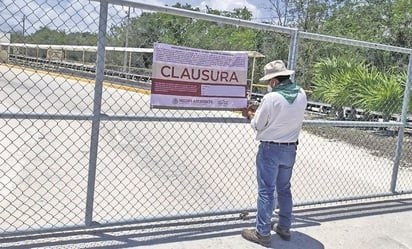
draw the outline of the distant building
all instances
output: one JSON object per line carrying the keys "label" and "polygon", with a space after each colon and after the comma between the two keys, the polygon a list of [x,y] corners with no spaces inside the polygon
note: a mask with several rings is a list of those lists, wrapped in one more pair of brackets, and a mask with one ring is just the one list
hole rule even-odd
{"label": "distant building", "polygon": [[8,50],[9,46],[3,44],[9,44],[10,42],[10,33],[6,33],[0,32],[0,62],[7,62],[8,52]]}

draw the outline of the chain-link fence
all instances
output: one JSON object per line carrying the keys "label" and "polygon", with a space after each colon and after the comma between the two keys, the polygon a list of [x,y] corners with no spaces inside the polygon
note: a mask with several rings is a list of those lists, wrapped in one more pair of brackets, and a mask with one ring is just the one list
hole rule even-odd
{"label": "chain-link fence", "polygon": [[[226,111],[158,109],[150,108],[150,90],[153,43],[159,41],[183,46],[214,50],[249,51],[249,94],[260,91],[258,81],[264,64],[275,59],[288,59],[289,67],[297,70],[295,80],[308,90],[310,101],[300,139],[293,183],[295,205],[303,205],[393,195],[412,191],[411,151],[410,116],[407,110],[411,83],[410,49],[401,48],[301,32],[297,30],[192,11],[125,1],[43,1],[6,1],[0,3],[1,58],[0,71],[0,96],[1,214],[0,235],[64,229],[97,225],[109,225],[177,218],[233,214],[255,210],[256,186],[254,161],[258,143],[248,123],[238,112]],[[343,105],[321,102],[311,93],[312,63],[318,59],[350,54],[355,62],[367,55],[386,56],[389,52],[388,63],[396,60],[404,76],[400,103],[386,115],[386,109],[364,110],[355,105]]]}

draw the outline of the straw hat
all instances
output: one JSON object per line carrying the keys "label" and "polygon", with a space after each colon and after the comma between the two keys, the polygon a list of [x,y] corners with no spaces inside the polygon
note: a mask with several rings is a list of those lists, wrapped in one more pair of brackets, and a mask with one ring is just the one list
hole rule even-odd
{"label": "straw hat", "polygon": [[260,81],[265,81],[269,80],[278,76],[284,76],[291,75],[296,71],[292,70],[288,70],[282,60],[275,60],[265,65],[264,70],[265,76],[261,78],[260,77]]}

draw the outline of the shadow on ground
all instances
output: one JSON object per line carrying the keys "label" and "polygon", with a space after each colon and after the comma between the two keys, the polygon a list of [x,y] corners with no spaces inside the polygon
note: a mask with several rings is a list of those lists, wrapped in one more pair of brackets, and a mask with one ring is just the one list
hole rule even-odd
{"label": "shadow on ground", "polygon": [[[168,248],[167,244],[173,243],[201,241],[206,244],[209,239],[224,241],[239,237],[242,229],[254,227],[254,216],[250,215],[241,219],[238,215],[226,216],[199,218],[187,220],[167,221],[130,225],[114,226],[44,234],[38,234],[10,237],[0,237],[0,247],[13,249],[22,248],[47,248],[51,247],[60,248],[129,248],[145,246]],[[388,200],[372,202],[313,208],[298,208],[294,213],[295,218],[291,241],[287,243],[274,234],[270,248],[295,249],[323,249],[324,247],[321,242],[307,235],[297,231],[299,227],[318,226],[323,222],[391,213],[412,211],[412,198],[404,199]],[[245,245],[250,242],[245,241]]]}
{"label": "shadow on ground", "polygon": [[291,241],[285,241],[281,239],[277,236],[276,235],[272,236],[272,240],[271,245],[267,248],[278,249],[303,249],[301,248],[310,249],[324,249],[324,247],[322,243],[315,239],[303,233],[296,231],[292,231],[291,234]]}

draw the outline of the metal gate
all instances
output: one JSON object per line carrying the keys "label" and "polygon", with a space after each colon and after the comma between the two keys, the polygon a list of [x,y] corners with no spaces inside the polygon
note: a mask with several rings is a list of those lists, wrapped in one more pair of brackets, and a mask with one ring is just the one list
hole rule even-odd
{"label": "metal gate", "polygon": [[[147,34],[188,29],[196,22],[266,33],[286,43],[286,49],[262,58],[250,57],[251,89],[261,70],[257,68],[255,74],[255,60],[268,61],[287,57],[289,66],[299,72],[303,71],[298,59],[306,55],[298,52],[298,47],[308,40],[356,47],[360,49],[389,51],[410,56],[412,50],[397,47],[302,32],[295,29],[275,26],[169,7],[117,0],[93,2],[73,1],[69,7],[47,3],[17,7],[30,8],[32,15],[13,12],[17,4],[7,1],[0,13],[0,21],[11,24],[23,17],[24,29],[18,43],[7,35],[2,35],[1,48],[6,55],[0,65],[0,94],[1,216],[0,235],[16,234],[102,225],[110,225],[181,218],[233,214],[255,210],[256,186],[254,161],[257,146],[251,126],[238,112],[150,109],[150,69],[133,67],[133,63],[144,65],[151,54],[144,46],[135,51],[130,38],[144,22],[137,21],[143,16],[156,19],[167,18],[162,27],[142,26]],[[412,186],[410,166],[403,157],[412,150],[407,129],[408,121],[407,107],[410,94],[412,63],[410,58],[402,111],[399,120],[389,122],[367,121],[343,121],[329,120],[323,113],[315,112],[316,102],[309,106],[300,140],[293,184],[295,205],[305,205],[392,195],[412,192]],[[97,36],[97,46],[80,46],[68,40],[54,44],[28,43],[25,39],[34,37],[39,23],[43,25],[42,32],[49,32],[47,26],[55,26],[75,32],[94,32]],[[222,29],[212,44],[217,51],[224,34]],[[133,28],[119,33],[118,26],[130,23]],[[376,142],[388,149],[384,151],[375,148]],[[47,57],[50,51],[57,51],[58,57]],[[135,42],[144,44],[146,37],[139,37]],[[196,47],[196,39],[192,43],[176,44]],[[379,134],[382,130],[391,131],[391,136]],[[58,8],[64,8],[63,15],[56,15]],[[245,44],[241,50],[247,51],[251,48]],[[123,39],[122,47],[116,44]]]}

